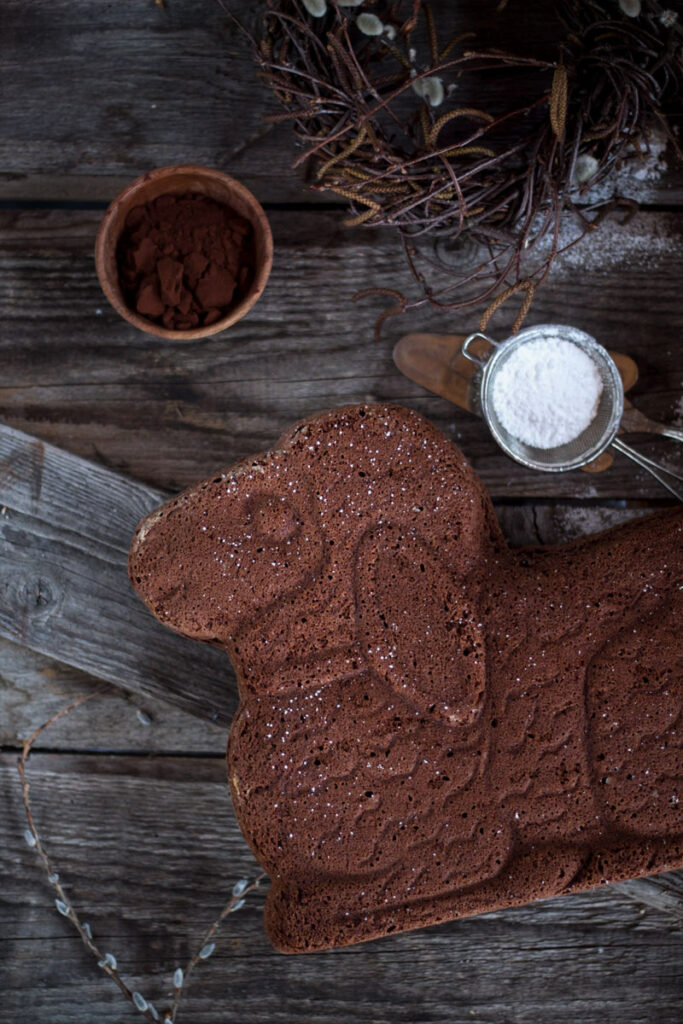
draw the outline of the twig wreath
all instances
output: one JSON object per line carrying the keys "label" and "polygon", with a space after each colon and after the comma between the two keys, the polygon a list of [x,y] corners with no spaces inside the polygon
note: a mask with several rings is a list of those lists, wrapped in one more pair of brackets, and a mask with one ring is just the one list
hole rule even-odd
{"label": "twig wreath", "polygon": [[[458,310],[487,302],[482,329],[495,309],[512,294],[522,293],[522,306],[514,330],[520,327],[536,291],[567,242],[560,239],[560,221],[570,210],[577,220],[573,244],[595,227],[615,202],[591,202],[590,191],[614,173],[627,155],[646,156],[650,127],[658,121],[681,156],[667,119],[667,108],[680,101],[683,82],[683,31],[677,14],[650,0],[556,0],[561,39],[547,60],[477,46],[470,31],[443,39],[433,9],[423,0],[268,0],[259,40],[253,40],[262,76],[285,110],[271,119],[290,121],[304,150],[295,163],[306,164],[317,189],[343,197],[350,205],[349,225],[390,225],[398,228],[420,297],[414,302],[391,288],[373,288],[361,294],[385,294],[396,302],[379,320],[428,302],[441,309]],[[458,104],[458,90],[466,75],[482,82],[497,81],[497,101],[490,108]],[[501,111],[501,84],[526,73],[535,94]],[[442,252],[456,253],[457,261],[445,265]],[[490,14],[508,6],[504,0]]]}

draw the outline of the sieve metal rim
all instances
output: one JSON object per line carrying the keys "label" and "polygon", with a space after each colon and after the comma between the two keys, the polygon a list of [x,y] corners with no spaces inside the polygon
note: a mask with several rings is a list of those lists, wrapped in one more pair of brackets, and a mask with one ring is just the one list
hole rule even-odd
{"label": "sieve metal rim", "polygon": [[[605,451],[612,443],[618,431],[623,413],[624,397],[622,380],[616,365],[606,349],[592,336],[581,330],[570,325],[558,324],[541,324],[525,329],[501,342],[496,341],[481,332],[470,335],[462,344],[462,354],[480,367],[479,394],[480,410],[494,439],[505,454],[525,467],[545,472],[564,472],[587,465]],[[599,440],[576,455],[555,463],[539,462],[532,454],[535,449],[515,438],[522,452],[513,450],[499,430],[491,412],[493,406],[492,397],[493,380],[504,359],[515,349],[528,342],[547,336],[550,332],[555,337],[575,343],[592,358],[603,370],[603,383],[611,403],[611,409],[606,426]],[[476,338],[482,338],[490,344],[494,350],[487,360],[480,359],[468,351],[469,344]],[[551,452],[551,448],[542,451]]]}

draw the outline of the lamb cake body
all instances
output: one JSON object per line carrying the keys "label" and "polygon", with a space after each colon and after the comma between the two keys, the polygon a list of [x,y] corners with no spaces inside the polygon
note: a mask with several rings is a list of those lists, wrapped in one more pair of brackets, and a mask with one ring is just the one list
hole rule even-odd
{"label": "lamb cake body", "polygon": [[139,525],[130,555],[130,579],[158,619],[185,635],[222,645],[236,669],[241,701],[228,744],[229,782],[240,827],[272,882],[266,905],[266,927],[272,942],[282,951],[305,951],[345,944],[683,865],[683,815],[680,798],[683,688],[683,511],[677,508],[574,543],[548,549],[509,550],[502,536],[486,491],[457,448],[420,416],[403,408],[359,405],[325,413],[298,424],[271,452],[241,463],[178,496]]}

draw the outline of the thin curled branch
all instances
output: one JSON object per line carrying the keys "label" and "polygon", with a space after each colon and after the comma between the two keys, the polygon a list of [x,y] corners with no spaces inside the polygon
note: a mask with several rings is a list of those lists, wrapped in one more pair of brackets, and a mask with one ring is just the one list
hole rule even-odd
{"label": "thin curled branch", "polygon": [[63,886],[54,864],[37,829],[30,802],[30,785],[26,772],[28,758],[37,739],[45,730],[83,704],[107,691],[108,687],[103,686],[79,697],[38,727],[22,744],[22,751],[17,765],[27,823],[25,838],[29,846],[34,849],[42,863],[48,882],[57,894],[55,904],[57,911],[71,923],[86,948],[96,960],[99,968],[111,978],[125,997],[145,1019],[155,1024],[161,1020],[165,1024],[175,1024],[182,996],[188,979],[198,964],[212,954],[214,946],[213,939],[225,918],[242,907],[247,896],[258,889],[266,875],[262,872],[254,880],[243,879],[235,884],[230,899],[206,932],[197,951],[188,961],[184,969],[177,968],[173,977],[173,1000],[162,1017],[152,1003],[126,983],[119,972],[116,958],[110,952],[102,951],[95,941],[89,924],[83,921]]}
{"label": "thin curled branch", "polygon": [[[262,77],[283,106],[303,151],[295,163],[313,164],[315,188],[343,196],[351,205],[350,225],[393,225],[411,244],[413,277],[423,282],[421,295],[413,302],[401,296],[400,310],[414,309],[425,301],[456,311],[521,291],[532,297],[558,255],[558,223],[565,213],[576,214],[577,240],[595,224],[596,209],[585,204],[591,188],[603,182],[629,153],[647,152],[648,125],[656,118],[666,125],[666,107],[680,103],[683,87],[682,18],[671,22],[658,0],[644,0],[641,17],[626,18],[616,0],[555,0],[562,40],[546,60],[486,47],[471,48],[471,33],[459,33],[442,45],[436,13],[422,0],[379,0],[367,5],[386,27],[382,36],[365,36],[355,24],[362,9],[343,6],[329,0],[325,16],[312,17],[301,0],[268,0],[259,39],[251,40]],[[448,88],[475,74],[495,78],[505,84],[525,69],[537,72],[539,94],[507,111],[493,113],[472,106],[452,105]],[[414,266],[425,254],[414,245],[420,238],[435,246],[445,241],[453,248],[466,238],[487,255],[473,265],[445,267],[453,278],[447,289],[434,287]],[[589,176],[577,173],[577,161],[593,169]]]}

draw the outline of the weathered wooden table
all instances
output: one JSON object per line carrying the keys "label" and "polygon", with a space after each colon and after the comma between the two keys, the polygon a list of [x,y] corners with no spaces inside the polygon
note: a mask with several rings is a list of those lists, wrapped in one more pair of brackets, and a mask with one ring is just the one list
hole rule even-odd
{"label": "weathered wooden table", "polygon": [[[658,484],[618,456],[608,473],[557,476],[528,473],[499,454],[482,423],[404,379],[392,364],[391,343],[406,330],[444,331],[476,327],[476,314],[455,324],[431,312],[391,326],[383,343],[372,341],[375,303],[352,304],[353,293],[370,283],[408,284],[397,238],[389,232],[344,229],[342,211],[308,193],[290,167],[294,149],[287,128],[265,130],[260,119],[271,103],[254,72],[245,43],[217,3],[188,0],[4,0],[0,41],[0,415],[2,422],[156,488],[174,490],[269,444],[292,420],[327,406],[365,399],[398,401],[423,411],[462,446],[489,487],[512,543],[552,542],[593,530],[671,501]],[[213,956],[194,975],[178,1019],[198,1024],[234,1022],[534,1022],[679,1022],[683,1015],[683,882],[673,874],[434,928],[332,953],[287,958],[272,951],[261,928],[262,894],[228,919]],[[69,891],[103,947],[115,953],[124,977],[162,1008],[174,967],[185,961],[236,881],[256,867],[235,823],[224,778],[225,725],[167,702],[111,688],[41,736],[28,768],[36,817]],[[106,202],[128,180],[153,166],[186,161],[221,167],[245,182],[264,201],[272,222],[277,254],[269,287],[251,315],[228,333],[199,343],[167,343],[139,333],[115,316],[100,293],[93,266],[93,239]],[[69,923],[55,912],[53,894],[23,836],[25,822],[15,765],[22,738],[71,699],[99,685],[106,649],[87,672],[74,668],[67,645],[39,654],[24,626],[0,641],[0,863],[1,1023],[60,1024],[141,1019],[85,952]],[[674,171],[639,187],[644,210],[626,226],[585,243],[557,268],[535,303],[529,323],[555,319],[572,322],[636,359],[641,373],[633,402],[656,420],[681,418],[683,298],[683,173]],[[681,463],[674,442],[641,438],[636,445],[649,455]],[[251,25],[259,5],[234,0],[233,10]],[[40,565],[36,566],[37,591],[22,598],[41,612]],[[472,0],[463,16],[483,20],[490,12]],[[534,12],[522,11],[531,33],[539,23]],[[498,319],[500,332],[511,324],[512,312]]]}

